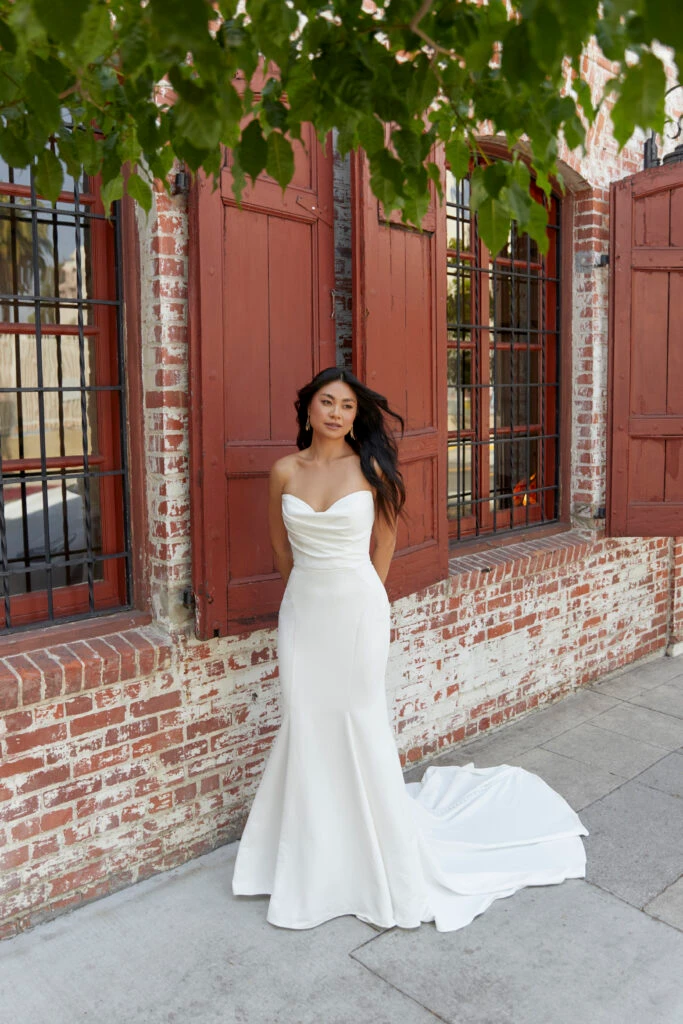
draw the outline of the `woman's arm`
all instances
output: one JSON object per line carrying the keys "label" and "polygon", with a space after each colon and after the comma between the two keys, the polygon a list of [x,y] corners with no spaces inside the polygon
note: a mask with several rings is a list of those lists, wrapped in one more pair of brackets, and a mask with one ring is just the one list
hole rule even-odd
{"label": "woman's arm", "polygon": [[282,515],[282,495],[287,477],[286,471],[281,464],[284,460],[278,460],[271,469],[269,480],[269,527],[270,539],[276,566],[286,585],[293,565],[293,557]]}
{"label": "woman's arm", "polygon": [[389,524],[384,517],[377,512],[373,529],[374,548],[371,558],[373,564],[383,584],[388,574],[396,543],[397,526],[395,520]]}

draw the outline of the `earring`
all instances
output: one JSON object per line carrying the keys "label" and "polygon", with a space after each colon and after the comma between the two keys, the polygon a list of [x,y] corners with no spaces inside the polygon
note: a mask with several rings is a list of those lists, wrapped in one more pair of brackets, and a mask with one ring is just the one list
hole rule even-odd
{"label": "earring", "polygon": [[307,419],[306,423],[305,428],[307,431],[311,429],[310,418],[310,414],[308,417],[307,415]]}
{"label": "earring", "polygon": [[349,433],[350,433],[350,437],[355,440],[356,439],[355,436],[353,429],[353,424],[352,426]]}

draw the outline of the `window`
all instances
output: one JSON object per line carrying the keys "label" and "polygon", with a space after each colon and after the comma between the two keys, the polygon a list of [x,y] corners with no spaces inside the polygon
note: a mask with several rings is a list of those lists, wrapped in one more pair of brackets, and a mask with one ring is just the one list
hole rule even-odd
{"label": "window", "polygon": [[95,614],[129,604],[129,555],[126,529],[124,411],[117,248],[117,219],[107,221],[94,180],[65,178],[64,190],[54,206],[37,196],[30,171],[14,169],[0,161],[0,630],[4,632],[25,625]]}
{"label": "window", "polygon": [[498,533],[554,520],[558,517],[558,292],[559,206],[554,196],[549,203],[549,251],[542,257],[534,241],[513,228],[505,246],[494,259],[478,237],[476,219],[469,214],[469,180],[459,181],[447,170],[447,269],[448,511],[450,536],[459,539],[489,533]]}

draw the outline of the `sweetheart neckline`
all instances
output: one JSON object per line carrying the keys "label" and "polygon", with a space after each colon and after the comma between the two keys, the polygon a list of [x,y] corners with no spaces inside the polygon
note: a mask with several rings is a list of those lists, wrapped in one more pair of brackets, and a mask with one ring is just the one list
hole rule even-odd
{"label": "sweetheart neckline", "polygon": [[323,514],[331,510],[343,500],[356,494],[360,494],[364,493],[373,495],[372,491],[368,489],[357,489],[342,496],[326,508],[321,510],[316,510],[307,502],[296,495],[289,492],[282,492],[282,498],[289,496],[307,507],[313,514],[318,515]]}

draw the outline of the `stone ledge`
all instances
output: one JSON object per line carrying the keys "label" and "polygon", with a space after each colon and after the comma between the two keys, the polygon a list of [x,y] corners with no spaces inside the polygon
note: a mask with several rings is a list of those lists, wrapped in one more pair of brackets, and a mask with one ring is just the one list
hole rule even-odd
{"label": "stone ledge", "polygon": [[530,575],[556,568],[587,555],[595,544],[577,531],[569,530],[563,533],[523,541],[473,553],[456,556],[449,559],[449,577],[458,577],[456,585],[466,588],[474,588],[496,582],[504,578],[523,574]]}
{"label": "stone ledge", "polygon": [[148,676],[170,666],[173,646],[170,639],[159,627],[147,625],[136,628],[35,648],[0,658],[0,713],[17,710],[55,697],[71,695],[101,686]]}

